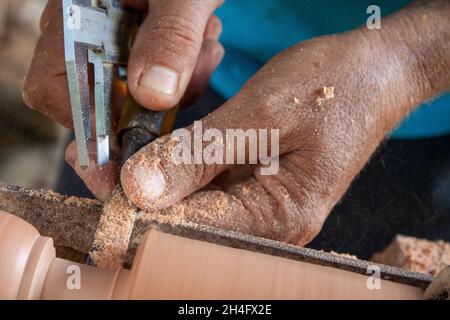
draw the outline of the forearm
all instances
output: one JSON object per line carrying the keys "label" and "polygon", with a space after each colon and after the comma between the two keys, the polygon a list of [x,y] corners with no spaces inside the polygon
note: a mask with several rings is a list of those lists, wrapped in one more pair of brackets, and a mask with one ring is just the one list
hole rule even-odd
{"label": "forearm", "polygon": [[419,0],[405,10],[405,24],[408,28],[413,30],[416,35],[412,34],[411,38],[406,37],[407,44],[417,60],[417,67],[421,71],[424,78],[424,82],[428,83],[429,87],[423,94],[425,99],[450,89],[450,1],[446,0]]}
{"label": "forearm", "polygon": [[376,33],[382,37],[387,47],[386,49],[396,55],[398,59],[402,61],[403,72],[407,75],[410,83],[403,87],[407,88],[410,98],[414,101],[410,108],[416,107],[420,102],[431,98],[449,89],[450,85],[450,0],[420,0],[414,2],[409,6],[395,14],[384,19],[381,30],[367,30],[367,34]]}
{"label": "forearm", "polygon": [[387,134],[413,110],[426,101],[446,91],[450,86],[450,1],[444,0],[430,0],[426,1],[417,1],[400,11],[381,20],[381,30],[370,30],[364,25],[354,31],[340,35],[339,45],[344,49],[352,46],[353,58],[349,63],[357,66],[362,64],[366,66],[363,70],[353,67],[352,78],[360,78],[357,91],[357,95],[365,95],[364,100],[356,110],[351,105],[349,112],[356,117],[358,113],[373,120],[376,125],[366,132],[365,128],[361,134],[367,134],[376,141],[380,140]]}

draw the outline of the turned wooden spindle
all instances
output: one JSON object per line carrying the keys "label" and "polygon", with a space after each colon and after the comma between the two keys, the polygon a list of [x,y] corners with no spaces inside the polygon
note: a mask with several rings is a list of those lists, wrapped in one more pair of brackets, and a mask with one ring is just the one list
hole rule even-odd
{"label": "turned wooden spindle", "polygon": [[[109,271],[56,258],[56,254],[52,239],[40,236],[36,229],[26,222],[7,213],[0,212],[0,299],[117,299],[124,298],[120,295],[123,291],[122,285],[130,272],[126,270]],[[74,266],[79,268],[81,281],[81,290],[71,290],[67,283]]]}
{"label": "turned wooden spindle", "polygon": [[[40,236],[36,229],[21,219],[0,211],[0,299],[175,299],[371,299],[423,299],[423,291],[418,288],[383,280],[381,290],[369,290],[366,284],[367,276],[341,270],[263,254],[175,236],[153,229],[148,232],[137,253],[132,270],[105,270],[56,258],[52,239]],[[79,290],[67,285],[75,266],[80,272],[81,286]]]}

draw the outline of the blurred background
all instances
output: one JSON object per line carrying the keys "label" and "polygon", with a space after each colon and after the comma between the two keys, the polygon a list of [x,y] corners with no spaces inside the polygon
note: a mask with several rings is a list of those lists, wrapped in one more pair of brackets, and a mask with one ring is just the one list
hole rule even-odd
{"label": "blurred background", "polygon": [[64,145],[67,140],[68,130],[25,106],[23,102],[21,90],[22,82],[32,58],[34,49],[39,36],[39,20],[47,0],[0,0],[0,181],[7,184],[35,188],[51,189],[55,187],[61,167],[64,154]]}

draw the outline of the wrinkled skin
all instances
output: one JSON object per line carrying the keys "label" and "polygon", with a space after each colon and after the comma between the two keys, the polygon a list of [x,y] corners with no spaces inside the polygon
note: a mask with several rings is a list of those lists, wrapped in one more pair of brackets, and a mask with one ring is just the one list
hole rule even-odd
{"label": "wrinkled skin", "polygon": [[[149,9],[148,0],[127,0],[122,2],[132,9],[142,13],[151,12],[140,29],[129,60],[130,89],[137,101],[146,107],[157,110],[168,109],[179,102],[188,105],[199,96],[207,85],[211,75],[223,57],[224,50],[218,39],[222,31],[221,21],[211,13],[221,4],[220,0],[207,2],[202,6],[198,6],[196,1],[152,1]],[[24,99],[28,106],[39,111],[57,121],[69,129],[73,128],[64,56],[62,0],[49,0],[40,22],[42,34],[37,45],[32,63],[24,82]],[[66,150],[66,160],[77,172],[97,198],[105,200],[111,191],[111,186],[117,183],[119,174],[116,162],[113,158],[103,171],[93,165],[87,170],[81,170],[77,162],[76,146],[73,142]],[[170,69],[178,69],[179,74],[186,74],[185,78],[190,78],[190,83],[181,83],[175,95],[160,94],[138,85],[139,77],[154,64],[168,65]],[[117,125],[120,114],[120,106],[124,103],[126,94],[121,86],[117,86],[113,92],[113,131]],[[95,145],[90,143],[91,164],[95,163]],[[94,106],[91,106],[91,119],[94,124]],[[180,19],[174,21],[174,16]],[[190,19],[183,18],[190,15]],[[106,175],[105,170],[109,171]]]}
{"label": "wrinkled skin", "polygon": [[[203,120],[204,128],[231,129],[280,129],[280,171],[275,176],[261,176],[258,167],[246,167],[246,175],[236,178],[239,166],[221,165],[174,165],[170,158],[171,138],[165,137],[143,149],[126,163],[120,173],[122,185],[127,196],[139,208],[171,214],[171,207],[181,202],[188,206],[198,199],[214,204],[216,191],[203,191],[196,193],[221,175],[214,183],[227,196],[232,223],[211,221],[209,214],[192,216],[193,220],[301,245],[307,244],[317,235],[327,216],[384,138],[406,115],[422,102],[447,90],[450,86],[450,2],[443,0],[419,1],[390,17],[383,19],[382,30],[370,30],[364,27],[346,33],[318,38],[301,43],[284,51],[269,62],[245,85],[241,92]],[[148,20],[141,30],[130,61],[131,93],[144,106],[156,110],[167,109],[179,101],[189,83],[196,83],[191,76],[207,79],[218,62],[204,63],[209,55],[204,53],[205,40],[199,37],[209,24],[218,25],[216,19],[210,17],[219,3],[183,1],[184,10],[195,13],[192,26],[182,28],[178,25],[184,18],[168,27],[169,31]],[[61,42],[60,36],[44,32],[25,84],[25,95],[27,103],[60,121],[69,123],[66,87],[51,90],[35,73],[41,68],[48,70],[48,74],[64,78],[64,69],[60,50],[50,62],[45,60],[50,53],[48,44]],[[170,97],[146,89],[141,78],[150,62],[168,66],[180,74],[178,88]],[[108,183],[98,184],[94,173],[78,171],[93,191],[105,198],[111,190],[105,187]],[[160,18],[166,15],[176,19],[174,0],[162,4],[150,0],[150,6],[162,12]],[[324,87],[334,87],[334,97],[318,105],[317,98]],[[42,21],[56,21],[48,9]],[[68,158],[76,159],[74,146],[68,148]],[[182,36],[177,33],[183,30],[196,31]],[[145,0],[137,4],[145,11]],[[201,71],[201,65],[208,65],[207,71]],[[171,47],[166,46],[164,40],[170,39]],[[214,33],[215,45],[220,31]],[[158,48],[151,47],[153,42],[158,42]],[[110,171],[116,171],[115,165],[111,165]],[[51,105],[56,99],[61,103]]]}

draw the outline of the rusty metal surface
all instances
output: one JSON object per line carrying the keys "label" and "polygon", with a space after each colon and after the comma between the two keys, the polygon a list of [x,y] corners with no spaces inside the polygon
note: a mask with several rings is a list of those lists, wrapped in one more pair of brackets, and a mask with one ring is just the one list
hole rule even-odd
{"label": "rusty metal surface", "polygon": [[0,209],[23,219],[33,225],[44,236],[53,238],[56,246],[68,247],[84,253],[90,251],[101,212],[102,204],[96,201],[79,199],[72,197],[66,197],[55,193],[42,191],[36,191],[30,189],[0,184]]}
{"label": "rusty metal surface", "polygon": [[[418,287],[425,288],[431,283],[432,277],[428,275],[357,259],[353,259],[337,255],[246,235],[210,227],[192,224],[176,225],[163,224],[151,219],[140,211],[137,215],[127,259],[129,264],[133,260],[136,248],[146,231],[152,228],[158,228],[163,231],[171,234],[214,243],[230,247],[253,251],[271,255],[367,275],[368,266],[375,265],[380,267],[381,275],[383,279]],[[85,253],[91,249],[95,234],[102,210],[102,206],[100,202],[84,199],[75,199],[52,193],[41,192],[18,187],[13,187],[0,184],[0,209],[22,218],[35,226],[42,235],[54,238],[55,245],[69,247]]]}

